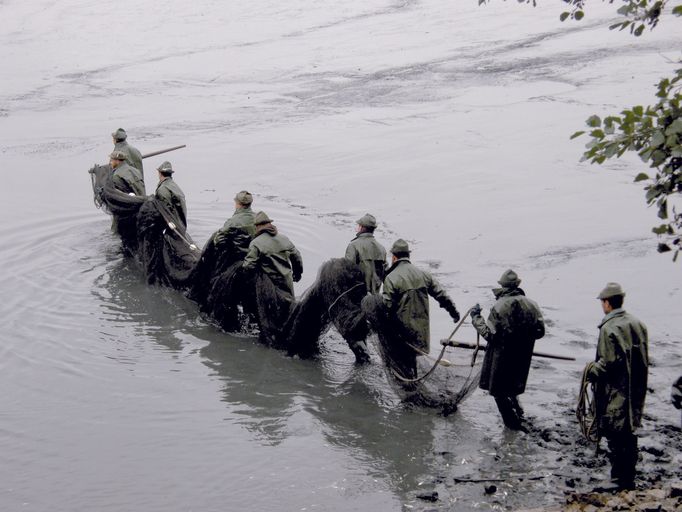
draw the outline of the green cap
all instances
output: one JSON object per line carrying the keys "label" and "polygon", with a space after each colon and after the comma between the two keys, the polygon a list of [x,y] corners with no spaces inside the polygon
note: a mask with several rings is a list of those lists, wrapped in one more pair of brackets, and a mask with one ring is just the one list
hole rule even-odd
{"label": "green cap", "polygon": [[109,156],[109,158],[114,160],[125,161],[126,159],[126,155],[124,152],[120,151],[116,150],[118,151],[113,151]]}
{"label": "green cap", "polygon": [[252,204],[253,200],[252,194],[247,191],[243,190],[236,194],[234,200],[239,203],[245,206],[248,206]]}
{"label": "green cap", "polygon": [[605,287],[600,293],[597,298],[601,300],[610,298],[616,296],[625,296],[625,293],[622,288],[620,284],[615,282],[609,282]]}
{"label": "green cap", "polygon": [[510,288],[514,288],[518,287],[521,282],[521,280],[518,276],[516,272],[510,269],[508,269],[503,273],[498,282],[502,287]]}
{"label": "green cap", "polygon": [[164,175],[168,175],[173,174],[174,171],[170,162],[166,161],[164,161],[157,169],[160,173]]}
{"label": "green cap", "polygon": [[111,134],[115,141],[117,141],[117,142],[126,140],[127,136],[127,135],[126,131],[122,128],[118,128],[116,131]]}
{"label": "green cap", "polygon": [[403,239],[397,239],[393,244],[390,250],[392,254],[402,254],[406,253],[409,254],[410,252],[409,246],[407,242]]}
{"label": "green cap", "polygon": [[358,225],[368,228],[376,228],[377,226],[376,218],[372,215],[368,213],[366,214],[356,221]]}
{"label": "green cap", "polygon": [[254,218],[254,224],[256,225],[260,225],[265,224],[273,222],[272,221],[265,212],[261,211],[260,211],[258,212],[257,212]]}

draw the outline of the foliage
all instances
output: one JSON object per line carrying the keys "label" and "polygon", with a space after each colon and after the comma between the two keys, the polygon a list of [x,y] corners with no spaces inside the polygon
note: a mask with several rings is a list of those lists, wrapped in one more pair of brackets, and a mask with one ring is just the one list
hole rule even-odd
{"label": "foliage", "polygon": [[[586,134],[591,137],[582,158],[598,165],[613,157],[617,158],[630,151],[635,151],[653,172],[641,172],[635,177],[634,182],[644,182],[647,204],[657,206],[658,217],[665,222],[651,229],[659,238],[658,251],[665,252],[674,251],[673,262],[677,259],[682,247],[682,213],[669,204],[671,196],[682,196],[682,68],[678,68],[671,76],[661,79],[657,86],[656,103],[649,106],[638,105],[624,110],[618,115],[610,115],[603,118],[593,114],[586,121],[588,129],[573,133],[571,139]],[[674,16],[682,16],[682,4],[673,6],[670,11],[666,11],[670,0],[601,0],[621,4],[617,11],[621,19],[608,27],[612,30],[629,28],[630,33],[638,38],[647,28],[654,29],[663,15],[668,12]],[[568,19],[579,21],[584,18],[586,0],[561,0],[570,8],[559,15],[562,22]],[[536,4],[537,0],[516,0],[520,3]],[[489,0],[479,0],[480,6]]]}

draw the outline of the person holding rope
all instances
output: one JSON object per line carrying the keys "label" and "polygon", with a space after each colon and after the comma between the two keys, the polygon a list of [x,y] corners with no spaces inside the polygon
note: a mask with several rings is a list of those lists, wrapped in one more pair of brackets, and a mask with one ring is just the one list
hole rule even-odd
{"label": "person holding rope", "polygon": [[356,237],[348,244],[345,254],[345,258],[358,265],[364,274],[366,287],[368,293],[375,294],[379,293],[387,270],[386,259],[386,249],[374,238],[374,232],[377,226],[376,218],[372,215],[368,213],[357,220]]}
{"label": "person holding rope", "polygon": [[626,312],[622,307],[625,294],[620,284],[610,281],[598,296],[605,316],[599,326],[599,336],[595,362],[589,364],[586,373],[586,379],[594,384],[594,395],[598,434],[607,438],[611,465],[611,482],[618,489],[634,489],[635,468],[638,457],[637,438],[634,432],[641,424],[648,380],[648,335],[646,326],[634,316]]}
{"label": "person holding rope", "polygon": [[472,308],[470,314],[474,328],[488,343],[482,367],[479,387],[487,391],[493,396],[505,426],[510,429],[527,432],[527,428],[523,425],[524,412],[517,397],[524,392],[530,367],[535,341],[545,335],[545,328],[542,314],[537,304],[525,296],[525,292],[519,287],[521,280],[513,270],[509,269],[503,273],[498,282],[501,287],[492,289],[496,299],[486,322],[481,315],[481,307],[477,304]]}
{"label": "person holding rope", "polygon": [[155,194],[156,199],[180,222],[184,231],[187,225],[187,212],[185,198],[184,194],[180,188],[174,181],[172,177],[174,171],[170,162],[164,161],[157,169],[159,181]]}
{"label": "person holding rope", "polygon": [[387,272],[383,285],[382,297],[388,316],[394,320],[398,338],[392,346],[388,355],[404,379],[414,379],[417,375],[416,356],[428,354],[430,349],[429,295],[435,299],[450,315],[456,324],[459,320],[460,316],[454,303],[435,278],[428,272],[417,268],[410,262],[410,251],[407,241],[398,238],[390,249],[392,265]]}

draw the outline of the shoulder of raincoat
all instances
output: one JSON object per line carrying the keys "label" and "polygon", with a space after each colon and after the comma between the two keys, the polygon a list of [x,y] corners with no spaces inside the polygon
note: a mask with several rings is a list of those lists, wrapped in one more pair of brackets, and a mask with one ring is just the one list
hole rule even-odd
{"label": "shoulder of raincoat", "polygon": [[345,258],[359,266],[364,275],[367,292],[375,294],[379,293],[387,269],[386,260],[386,250],[376,239],[372,233],[361,233],[350,242],[346,250]]}
{"label": "shoulder of raincoat", "polygon": [[219,245],[231,243],[233,247],[245,253],[248,249],[250,242],[255,236],[256,232],[254,221],[254,215],[252,210],[249,206],[248,208],[237,208],[234,213],[214,235],[214,240],[215,244]]}
{"label": "shoulder of raincoat", "polygon": [[400,323],[402,333],[406,342],[428,352],[430,336],[429,305],[428,296],[431,295],[445,309],[452,315],[456,312],[455,305],[445,291],[429,272],[417,268],[406,258],[399,258],[389,270],[385,279],[382,293],[383,301],[390,313],[394,315]]}
{"label": "shoulder of raincoat", "polygon": [[525,296],[523,290],[516,288],[502,291],[491,310],[487,322],[479,315],[472,318],[472,323],[479,334],[488,341],[481,372],[480,387],[495,396],[514,396],[524,393],[527,382],[535,341],[543,337],[545,333],[543,317],[539,307],[535,302]]}
{"label": "shoulder of raincoat", "polygon": [[123,152],[126,156],[126,162],[133,167],[139,170],[142,176],[143,181],[144,180],[143,173],[143,160],[140,151],[136,148],[127,143],[127,141],[116,142],[114,147],[114,151],[119,151]]}
{"label": "shoulder of raincoat", "polygon": [[619,307],[606,315],[599,326],[599,337],[595,363],[592,370],[595,377],[595,399],[600,430],[605,433],[612,432],[631,432],[641,425],[641,421],[647,388],[648,372],[648,335],[646,325]]}
{"label": "shoulder of raincoat", "polygon": [[303,271],[302,259],[299,251],[287,237],[278,233],[275,227],[271,226],[256,236],[250,243],[244,262],[244,268],[261,270],[270,277],[275,285],[294,296],[293,282],[299,280]]}
{"label": "shoulder of raincoat", "polygon": [[136,195],[141,196],[145,196],[145,190],[144,183],[141,178],[139,171],[126,163],[122,163],[120,166],[113,170],[112,177],[112,181],[115,188],[126,193],[132,192]]}
{"label": "shoulder of raincoat", "polygon": [[187,225],[187,212],[185,198],[184,194],[172,177],[166,177],[161,180],[157,186],[155,194],[156,198],[163,203],[166,208],[182,222],[184,229]]}

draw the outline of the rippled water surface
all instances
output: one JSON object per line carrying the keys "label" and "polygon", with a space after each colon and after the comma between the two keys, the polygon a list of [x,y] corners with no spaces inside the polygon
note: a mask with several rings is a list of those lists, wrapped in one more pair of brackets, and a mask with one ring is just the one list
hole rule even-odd
{"label": "rippled water surface", "polygon": [[[120,511],[495,509],[558,503],[569,476],[583,485],[606,474],[603,460],[589,470],[573,467],[575,455],[584,452],[571,413],[583,364],[593,356],[600,310],[594,296],[607,280],[621,281],[628,292],[626,307],[649,325],[653,368],[643,444],[665,443],[660,430],[680,423],[668,400],[670,385],[680,372],[680,266],[657,254],[649,228],[657,222],[632,178],[642,167],[629,158],[601,170],[578,162],[582,144],[567,139],[589,115],[652,101],[652,84],[673,67],[682,38],[673,21],[638,39],[605,30],[613,14],[609,6],[598,6],[579,24],[558,23],[559,6],[529,7],[500,2],[479,9],[476,1],[196,1],[94,2],[86,0],[0,1],[0,119],[3,190],[0,231],[0,509],[10,511]],[[179,292],[147,286],[139,269],[122,255],[107,216],[94,208],[87,169],[111,152],[110,133],[121,125],[142,153],[184,143],[187,149],[145,160],[147,189],[153,192],[156,165],[169,158],[188,200],[190,234],[201,244],[230,216],[233,193],[246,188],[303,253],[305,272],[297,294],[309,287],[322,261],[343,254],[357,218],[369,210],[379,218],[378,238],[388,246],[399,236],[411,241],[415,263],[434,272],[463,311],[476,302],[491,307],[490,289],[504,269],[516,267],[528,294],[542,305],[549,330],[539,349],[577,357],[577,363],[534,362],[524,402],[539,431],[527,436],[504,431],[490,396],[478,391],[452,416],[401,405],[375,354],[372,365],[355,367],[351,353],[335,331],[325,335],[319,360],[299,360],[214,328]],[[452,329],[446,314],[434,306],[431,323],[434,345]],[[484,495],[482,483],[454,483],[454,478],[507,478],[493,494]],[[660,462],[644,452],[642,468],[680,464],[679,452]],[[449,357],[462,363],[470,354],[453,354]],[[435,490],[439,501],[420,499]]]}

